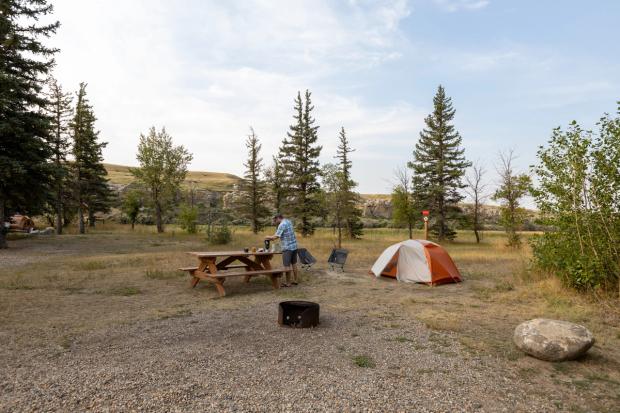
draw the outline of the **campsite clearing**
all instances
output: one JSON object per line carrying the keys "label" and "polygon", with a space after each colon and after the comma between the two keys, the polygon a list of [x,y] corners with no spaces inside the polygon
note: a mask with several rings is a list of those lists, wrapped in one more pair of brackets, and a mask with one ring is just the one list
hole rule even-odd
{"label": "campsite clearing", "polygon": [[[133,233],[125,227],[107,223],[86,236],[70,235],[20,239],[0,254],[0,411],[111,409],[185,410],[228,409],[267,411],[355,410],[492,411],[616,411],[620,403],[620,315],[615,301],[594,301],[562,288],[556,280],[527,271],[527,250],[515,252],[504,247],[503,234],[487,233],[483,245],[475,245],[468,234],[460,234],[460,241],[446,246],[465,282],[432,287],[370,277],[367,270],[386,247],[404,239],[404,230],[367,230],[365,239],[345,244],[350,253],[343,273],[328,272],[325,261],[333,244],[330,231],[300,241],[319,261],[296,288],[272,290],[268,279],[258,277],[245,284],[241,276],[229,281],[233,287],[222,300],[213,287],[201,284],[189,289],[187,276],[176,269],[188,264],[187,252],[207,249],[201,235],[185,235],[169,226],[169,233],[156,235],[151,227],[137,227]],[[551,364],[524,355],[512,345],[512,330],[521,321],[537,317],[558,318],[585,324],[598,340],[584,360]],[[279,327],[276,322],[278,301],[302,299],[321,303],[321,325],[318,329],[299,330]],[[236,228],[234,244],[219,249],[239,249],[248,245],[261,245],[264,234],[254,235]]]}

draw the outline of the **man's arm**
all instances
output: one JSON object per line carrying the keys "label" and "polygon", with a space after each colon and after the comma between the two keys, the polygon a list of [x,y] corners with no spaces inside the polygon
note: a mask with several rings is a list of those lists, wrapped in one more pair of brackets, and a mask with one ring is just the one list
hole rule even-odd
{"label": "man's arm", "polygon": [[276,232],[274,235],[265,237],[266,240],[270,240],[271,241],[279,239],[281,237],[283,230],[281,226],[283,224],[279,224],[277,228]]}

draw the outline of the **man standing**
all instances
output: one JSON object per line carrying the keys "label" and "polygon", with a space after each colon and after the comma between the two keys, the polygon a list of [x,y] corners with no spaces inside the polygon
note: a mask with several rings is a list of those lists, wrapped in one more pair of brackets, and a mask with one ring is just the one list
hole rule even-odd
{"label": "man standing", "polygon": [[286,273],[286,283],[281,284],[284,287],[290,287],[291,269],[292,267],[293,279],[292,285],[298,285],[297,252],[298,247],[294,230],[292,224],[289,220],[284,218],[282,214],[278,214],[274,216],[273,221],[274,225],[278,225],[275,235],[266,237],[265,239],[270,241],[280,239],[282,248],[283,265],[289,270]]}

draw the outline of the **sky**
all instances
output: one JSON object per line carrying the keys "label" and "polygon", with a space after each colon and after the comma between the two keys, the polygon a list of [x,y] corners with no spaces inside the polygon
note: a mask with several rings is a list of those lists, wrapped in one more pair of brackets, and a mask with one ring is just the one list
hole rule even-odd
{"label": "sky", "polygon": [[456,110],[454,123],[462,138],[467,158],[484,165],[491,188],[497,181],[496,167],[499,152],[514,149],[517,166],[524,173],[536,161],[536,149],[546,143],[554,127],[567,125],[573,118],[590,129],[605,112],[615,113],[620,95],[620,55],[618,51],[620,4],[617,0],[578,1],[524,0],[357,0],[267,1],[233,0],[221,1],[187,0],[56,0],[54,17],[61,22],[60,30],[48,42],[62,50],[56,57],[55,75],[66,90],[77,90],[80,81],[88,83],[87,92],[94,107],[101,139],[109,143],[104,152],[105,162],[137,166],[135,155],[140,134],[164,126],[176,144],[185,146],[195,156],[189,169],[242,174],[246,150],[244,143],[251,125],[260,137],[264,162],[269,164],[292,122],[293,101],[298,91],[311,90],[324,163],[333,162],[340,128],[344,126],[352,146],[353,175],[361,193],[390,193],[395,170],[412,160],[412,152],[439,83],[444,86]]}

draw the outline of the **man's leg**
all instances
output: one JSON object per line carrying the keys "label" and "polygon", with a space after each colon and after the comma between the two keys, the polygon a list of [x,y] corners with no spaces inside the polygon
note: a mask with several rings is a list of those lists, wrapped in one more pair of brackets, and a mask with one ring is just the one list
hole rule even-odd
{"label": "man's leg", "polygon": [[286,269],[287,270],[285,273],[286,283],[282,286],[290,286],[291,278],[291,263],[292,251],[290,251],[286,250],[282,252],[283,265]]}
{"label": "man's leg", "polygon": [[297,264],[292,264],[293,273],[293,277],[294,283],[298,283],[298,269]]}
{"label": "man's leg", "polygon": [[297,284],[298,282],[298,276],[297,259],[298,253],[297,255],[297,250],[296,250],[292,252],[291,260],[290,261],[292,266],[293,274],[293,284]]}

